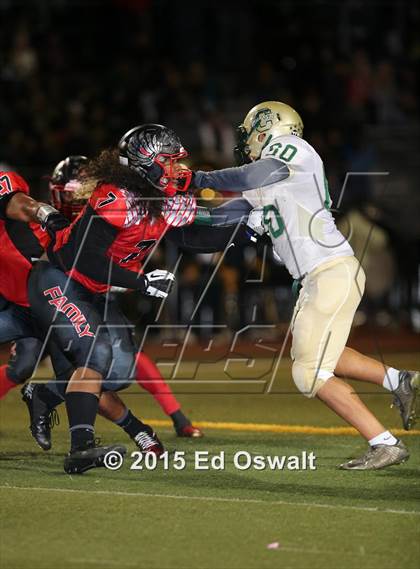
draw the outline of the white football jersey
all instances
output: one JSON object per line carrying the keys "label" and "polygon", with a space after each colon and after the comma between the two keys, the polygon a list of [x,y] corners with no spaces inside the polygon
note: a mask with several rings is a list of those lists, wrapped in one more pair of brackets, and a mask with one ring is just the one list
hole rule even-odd
{"label": "white football jersey", "polygon": [[333,217],[330,211],[331,203],[322,160],[318,154],[310,144],[294,135],[284,135],[273,139],[262,152],[261,159],[276,158],[286,163],[290,171],[289,177],[280,182],[243,192],[243,196],[253,207],[262,209],[262,224],[271,238],[275,255],[281,259],[294,278],[300,278],[321,264],[335,257],[354,255],[350,245],[337,228]]}

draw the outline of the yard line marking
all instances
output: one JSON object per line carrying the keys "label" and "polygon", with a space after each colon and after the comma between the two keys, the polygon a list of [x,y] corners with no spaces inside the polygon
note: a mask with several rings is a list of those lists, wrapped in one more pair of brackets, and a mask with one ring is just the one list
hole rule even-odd
{"label": "yard line marking", "polygon": [[[262,423],[246,423],[226,422],[194,421],[194,425],[200,428],[209,429],[215,429],[235,431],[264,432],[290,434],[330,435],[360,435],[353,427],[315,427],[307,425],[268,424]],[[173,421],[157,419],[144,419],[145,423],[158,427],[173,427]],[[414,436],[420,435],[420,430],[414,430],[406,431],[402,429],[391,429],[395,435]]]}
{"label": "yard line marking", "polygon": [[[277,550],[276,548],[276,553],[281,553],[281,551],[287,551],[306,554],[328,554],[337,555],[337,552],[332,550],[305,549],[297,547],[281,546]],[[363,554],[359,551],[340,551],[340,555],[358,555],[362,556]]]}
{"label": "yard line marking", "polygon": [[[336,556],[337,552],[333,550],[329,550],[307,549],[297,547],[287,546],[282,546],[280,545],[278,549],[275,550],[275,553],[281,553],[282,550],[285,551],[307,554],[330,554]],[[340,555],[346,555],[359,556],[363,557],[367,555],[366,554],[364,547],[360,546],[359,550],[347,551],[340,551]],[[377,552],[373,552],[369,551],[368,556],[371,557],[380,556],[381,554]]]}
{"label": "yard line marking", "polygon": [[102,559],[86,558],[88,559],[80,558],[70,559],[74,563],[87,564],[91,564],[110,565],[114,566],[116,565],[120,567],[138,567],[138,562],[124,562],[120,560]]}
{"label": "yard line marking", "polygon": [[0,485],[0,489],[15,490],[42,491],[64,493],[82,493],[102,495],[119,496],[153,498],[160,498],[184,500],[191,500],[211,502],[242,503],[272,505],[284,505],[333,509],[352,510],[366,512],[384,513],[410,515],[420,516],[420,511],[413,511],[389,509],[380,509],[372,507],[366,507],[326,504],[303,502],[293,502],[278,500],[273,501],[253,499],[227,498],[220,497],[200,496],[172,495],[150,493],[134,492],[114,491],[100,490],[96,491],[81,489],[51,488],[45,487],[27,487],[4,485]]}

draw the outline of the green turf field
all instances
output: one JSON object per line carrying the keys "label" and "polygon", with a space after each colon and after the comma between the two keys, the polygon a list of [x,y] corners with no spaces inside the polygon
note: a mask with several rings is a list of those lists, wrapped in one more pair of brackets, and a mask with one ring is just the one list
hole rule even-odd
{"label": "green turf field", "polygon": [[[26,410],[15,391],[0,404],[1,482],[0,568],[9,568],[178,568],[395,568],[418,568],[420,563],[419,535],[420,519],[420,436],[406,436],[405,440],[413,453],[407,464],[376,472],[344,472],[336,469],[337,463],[364,451],[364,443],[356,436],[311,435],[210,429],[202,440],[178,440],[169,427],[158,429],[169,451],[185,451],[187,466],[183,471],[164,470],[162,463],[156,470],[131,471],[128,466],[134,460],[129,457],[121,470],[114,472],[101,469],[71,478],[62,472],[62,462],[67,444],[66,421],[62,410],[62,424],[53,431],[54,448],[46,454],[34,445],[27,430]],[[215,394],[215,387],[194,386],[195,395],[179,395],[185,410],[196,420],[326,426],[341,426],[341,422],[319,403],[293,394],[249,395],[242,387],[218,390],[229,393]],[[232,463],[234,453],[244,450],[254,455],[299,455],[305,450],[315,452],[317,469],[304,471],[236,470]],[[164,419],[152,398],[133,388],[122,396],[135,412],[146,418]],[[363,397],[389,427],[400,427],[397,412],[389,408],[390,398],[373,389]],[[209,451],[211,455],[225,451],[225,470],[196,471],[193,467],[195,450]],[[121,430],[99,418],[96,430],[104,442],[126,442],[130,452],[136,449]],[[293,392],[286,363],[279,372],[284,390]],[[395,365],[413,367],[417,362],[414,356],[398,356]],[[273,543],[280,544],[274,550],[266,547]],[[193,390],[190,383],[180,391]],[[216,370],[205,376],[218,377]]]}

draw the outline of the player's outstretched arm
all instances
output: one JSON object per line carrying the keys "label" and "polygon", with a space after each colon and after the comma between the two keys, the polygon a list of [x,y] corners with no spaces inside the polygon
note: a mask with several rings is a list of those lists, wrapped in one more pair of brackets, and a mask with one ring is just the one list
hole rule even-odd
{"label": "player's outstretched arm", "polygon": [[240,198],[231,200],[220,206],[215,208],[198,207],[194,224],[167,232],[167,238],[185,250],[196,253],[211,253],[222,251],[231,244],[242,246],[249,244],[250,240],[253,240],[247,224],[252,207],[245,199]]}
{"label": "player's outstretched arm", "polygon": [[197,209],[194,224],[199,225],[205,225],[214,227],[218,227],[234,225],[238,223],[246,223],[248,216],[252,209],[252,207],[246,199],[237,197],[239,198],[230,199],[218,207],[208,208],[200,206]]}
{"label": "player's outstretched arm", "polygon": [[225,250],[228,245],[232,244],[242,246],[250,243],[250,237],[244,224],[240,224],[239,227],[233,225],[216,227],[195,225],[170,231],[167,234],[167,239],[173,242],[183,249],[192,253],[213,253]]}
{"label": "player's outstretched arm", "polygon": [[238,167],[229,168],[207,172],[201,171],[194,172],[192,180],[192,185],[196,188],[212,188],[216,190],[221,190],[229,192],[241,192],[262,187],[279,182],[285,179],[289,176],[289,169],[285,163],[275,158],[268,158]]}

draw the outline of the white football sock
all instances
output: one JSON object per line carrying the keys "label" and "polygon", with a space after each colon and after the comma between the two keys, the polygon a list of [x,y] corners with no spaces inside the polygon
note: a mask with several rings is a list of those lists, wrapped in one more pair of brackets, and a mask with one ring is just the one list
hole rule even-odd
{"label": "white football sock", "polygon": [[373,446],[381,444],[392,446],[396,444],[399,441],[388,431],[384,431],[384,432],[369,440],[369,446]]}
{"label": "white football sock", "polygon": [[383,382],[383,387],[388,390],[390,391],[394,391],[398,387],[399,383],[399,375],[400,371],[394,368],[389,367],[386,371]]}

